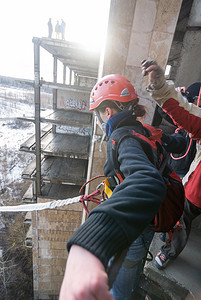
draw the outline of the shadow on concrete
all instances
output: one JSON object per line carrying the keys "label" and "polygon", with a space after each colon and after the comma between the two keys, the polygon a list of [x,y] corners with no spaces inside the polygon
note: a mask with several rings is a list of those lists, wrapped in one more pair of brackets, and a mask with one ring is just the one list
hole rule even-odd
{"label": "shadow on concrete", "polygon": [[[142,290],[146,292],[151,296],[151,300],[159,300],[157,299],[166,300],[201,300],[201,215],[193,222],[191,233],[187,245],[183,251],[175,261],[170,262],[164,270],[158,270],[155,266],[153,262],[147,262],[144,269],[144,273],[140,283],[141,287],[138,292],[139,294],[143,294]],[[159,238],[159,234],[156,233],[150,248],[151,252],[155,257],[161,246],[163,244]]]}

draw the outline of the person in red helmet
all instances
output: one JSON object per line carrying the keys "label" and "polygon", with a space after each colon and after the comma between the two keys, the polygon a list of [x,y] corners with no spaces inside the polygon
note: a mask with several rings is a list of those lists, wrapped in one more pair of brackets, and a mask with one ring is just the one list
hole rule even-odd
{"label": "person in red helmet", "polygon": [[[128,300],[132,299],[134,291],[139,279],[143,266],[143,262],[146,257],[148,249],[154,234],[149,225],[159,208],[166,194],[166,188],[165,183],[159,171],[145,153],[139,141],[128,136],[121,141],[118,150],[118,158],[121,173],[125,176],[123,182],[115,187],[110,198],[93,209],[85,222],[73,235],[67,243],[67,248],[69,252],[65,273],[60,293],[60,300],[90,299],[103,300]],[[104,130],[108,140],[107,149],[107,159],[104,168],[104,175],[113,179],[116,174],[112,157],[113,138],[125,133],[125,129],[131,129],[145,136],[150,134],[136,118],[145,114],[145,107],[139,104],[139,99],[135,89],[128,79],[120,75],[113,74],[104,77],[93,87],[90,97],[90,110],[94,111],[98,119],[99,126]],[[111,258],[128,247],[129,249],[111,291],[109,289],[107,272]],[[181,144],[172,136],[174,148],[172,152],[184,150],[183,137]]]}
{"label": "person in red helmet", "polygon": [[158,269],[165,268],[169,262],[174,261],[183,250],[187,243],[191,230],[192,221],[201,214],[201,136],[201,110],[200,106],[201,88],[201,83],[197,82],[188,87],[186,91],[176,90],[173,82],[165,80],[164,72],[157,62],[152,60],[144,60],[142,63],[142,68],[143,74],[149,76],[149,83],[147,90],[156,102],[163,110],[166,113],[170,116],[176,126],[186,131],[191,139],[196,140],[196,153],[194,158],[187,173],[182,180],[185,190],[186,201],[185,202],[183,215],[180,221],[182,227],[180,231],[174,231],[171,243],[169,243],[165,239],[165,243],[161,248],[155,258],[155,263]]}

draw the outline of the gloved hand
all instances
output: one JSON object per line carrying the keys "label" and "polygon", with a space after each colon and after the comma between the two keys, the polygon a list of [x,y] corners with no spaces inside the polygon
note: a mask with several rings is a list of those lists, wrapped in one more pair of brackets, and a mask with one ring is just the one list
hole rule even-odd
{"label": "gloved hand", "polygon": [[149,74],[149,85],[147,88],[147,90],[157,90],[161,88],[164,85],[165,81],[164,72],[162,68],[158,65],[156,61],[150,60],[143,60],[141,63],[142,72],[143,76],[145,76]]}

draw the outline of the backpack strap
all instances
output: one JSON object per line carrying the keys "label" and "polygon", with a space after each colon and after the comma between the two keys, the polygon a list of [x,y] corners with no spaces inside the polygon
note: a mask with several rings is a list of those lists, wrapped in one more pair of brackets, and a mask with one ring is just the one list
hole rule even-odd
{"label": "backpack strap", "polygon": [[149,140],[154,140],[156,141],[161,140],[162,136],[162,130],[158,128],[159,129],[157,129],[150,125],[144,123],[143,126],[143,127],[147,129],[151,132],[151,137],[150,135]]}
{"label": "backpack strap", "polygon": [[[123,132],[117,132],[114,136],[112,140],[112,155],[114,167],[114,170],[118,179],[120,184],[124,179],[124,174],[120,171],[120,167],[118,159],[118,150],[121,143],[124,139],[130,137],[135,139],[139,141],[142,146],[143,149],[149,160],[160,170],[160,168],[163,164],[163,168],[161,171],[162,174],[168,159],[164,152],[164,149],[161,144],[162,130],[160,129],[156,129],[153,127],[149,125],[145,124],[143,124],[143,128],[144,128],[147,135],[147,136],[141,134],[136,132],[136,131],[129,129],[125,129],[121,131]],[[154,152],[153,149],[154,149],[156,154],[154,156]],[[165,159],[163,158],[166,157]]]}

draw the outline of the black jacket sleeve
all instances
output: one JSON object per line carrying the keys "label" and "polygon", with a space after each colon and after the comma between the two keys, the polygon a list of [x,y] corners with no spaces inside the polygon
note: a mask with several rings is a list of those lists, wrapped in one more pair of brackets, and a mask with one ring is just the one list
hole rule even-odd
{"label": "black jacket sleeve", "polygon": [[185,137],[178,133],[174,133],[170,135],[163,133],[161,140],[163,145],[167,152],[172,153],[176,153],[178,154],[183,152],[184,151],[185,151],[187,145],[187,141]]}
{"label": "black jacket sleeve", "polygon": [[[106,201],[92,210],[87,220],[76,232],[69,241],[67,245],[68,251],[73,243],[88,250],[100,259],[106,267],[110,257],[127,247],[137,238],[148,225],[153,218],[165,196],[166,190],[166,186],[160,173],[149,160],[143,150],[140,143],[136,140],[132,138],[126,138],[120,144],[118,157],[121,171],[124,175],[125,179],[120,185],[116,187],[111,197]],[[111,162],[111,152],[112,142],[110,138],[108,146],[107,160],[105,170],[106,176],[110,176],[113,168]]]}

